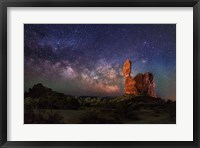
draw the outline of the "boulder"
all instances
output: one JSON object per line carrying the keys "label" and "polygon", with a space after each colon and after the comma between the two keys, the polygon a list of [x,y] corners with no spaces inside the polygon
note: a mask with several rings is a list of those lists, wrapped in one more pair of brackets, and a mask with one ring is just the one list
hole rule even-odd
{"label": "boulder", "polygon": [[126,77],[130,76],[131,70],[131,61],[128,59],[127,59],[124,64],[123,66],[123,70],[121,71],[123,71],[123,75]]}

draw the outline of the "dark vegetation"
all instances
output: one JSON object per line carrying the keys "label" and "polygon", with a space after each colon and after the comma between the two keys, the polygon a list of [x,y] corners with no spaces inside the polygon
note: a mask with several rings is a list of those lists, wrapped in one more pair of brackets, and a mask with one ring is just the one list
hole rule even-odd
{"label": "dark vegetation", "polygon": [[60,93],[55,92],[50,89],[45,87],[41,84],[35,84],[32,89],[29,89],[29,92],[25,92],[24,109],[24,123],[27,124],[91,124],[176,124],[176,103],[169,100],[165,101],[160,98],[152,98],[148,96],[139,96],[125,95],[117,97],[105,97],[101,98],[99,97],[85,96],[79,97],[71,96]]}

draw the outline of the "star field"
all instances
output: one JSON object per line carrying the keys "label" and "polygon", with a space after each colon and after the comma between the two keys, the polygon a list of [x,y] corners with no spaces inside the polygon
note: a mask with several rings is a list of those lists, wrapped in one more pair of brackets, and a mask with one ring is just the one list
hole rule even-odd
{"label": "star field", "polygon": [[70,95],[81,96],[85,95],[106,96],[116,96],[124,94],[124,78],[122,75],[122,67],[124,62],[128,57],[132,62],[132,77],[139,73],[150,72],[154,73],[156,85],[156,92],[158,97],[176,100],[176,25],[172,24],[25,24],[24,27],[24,79],[25,91],[37,83],[42,83],[46,86],[60,92]]}

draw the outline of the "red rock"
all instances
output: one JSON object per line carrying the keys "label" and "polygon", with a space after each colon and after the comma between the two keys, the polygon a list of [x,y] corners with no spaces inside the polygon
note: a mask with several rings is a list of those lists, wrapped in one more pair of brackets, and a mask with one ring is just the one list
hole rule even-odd
{"label": "red rock", "polygon": [[152,73],[148,73],[149,75],[149,81],[147,94],[152,97],[155,97],[156,99],[156,94],[155,89],[156,85],[154,79],[154,77]]}
{"label": "red rock", "polygon": [[149,72],[144,73],[144,74],[141,73],[137,74],[133,79],[130,75],[131,71],[131,61],[128,59],[127,59],[124,64],[123,67],[123,73],[125,77],[125,94],[131,94],[137,96],[139,94],[145,95],[146,94],[152,97],[156,97],[155,89],[156,83],[155,85],[153,74]]}
{"label": "red rock", "polygon": [[123,66],[123,70],[122,70],[125,77],[126,77],[130,76],[131,70],[131,61],[128,59],[127,59],[124,64]]}
{"label": "red rock", "polygon": [[138,90],[139,93],[143,93],[145,90],[145,88],[143,86],[143,75],[144,74],[140,73],[138,74],[134,77],[134,78],[136,82],[136,86]]}
{"label": "red rock", "polygon": [[155,89],[156,85],[153,79],[149,86],[148,91],[148,95],[152,97],[156,98],[156,94]]}
{"label": "red rock", "polygon": [[145,74],[144,72],[143,79],[143,90],[141,90],[145,93],[143,94],[147,94],[150,81],[149,78],[150,78],[149,75],[151,73],[147,72]]}
{"label": "red rock", "polygon": [[154,81],[153,74],[149,72],[144,73],[146,74],[140,74],[142,73],[137,74],[134,78],[136,82],[136,88],[138,89],[138,93],[141,94],[147,94],[152,97],[156,97],[155,89],[155,85],[156,86]]}
{"label": "red rock", "polygon": [[138,95],[138,91],[135,85],[136,83],[134,79],[130,76],[128,76],[127,78],[126,76],[125,83],[125,94],[131,94],[137,96]]}

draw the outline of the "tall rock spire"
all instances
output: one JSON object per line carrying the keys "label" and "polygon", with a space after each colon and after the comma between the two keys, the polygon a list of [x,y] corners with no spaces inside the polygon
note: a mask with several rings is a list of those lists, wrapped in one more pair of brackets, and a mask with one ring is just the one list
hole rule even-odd
{"label": "tall rock spire", "polygon": [[123,67],[122,72],[123,70],[123,74],[125,77],[125,94],[131,94],[136,96],[137,94],[138,96],[138,91],[135,85],[136,83],[134,79],[130,76],[131,72],[131,61],[128,59],[127,59],[124,64]]}
{"label": "tall rock spire", "polygon": [[131,70],[131,61],[128,59],[127,59],[124,64],[123,66],[123,70],[121,71],[123,71],[123,75],[126,77],[130,76]]}

